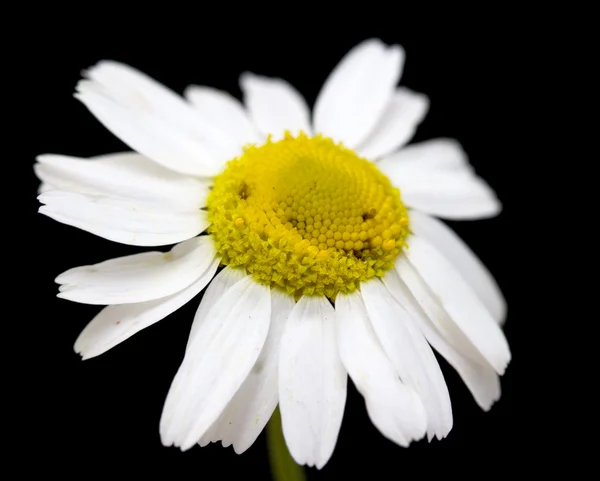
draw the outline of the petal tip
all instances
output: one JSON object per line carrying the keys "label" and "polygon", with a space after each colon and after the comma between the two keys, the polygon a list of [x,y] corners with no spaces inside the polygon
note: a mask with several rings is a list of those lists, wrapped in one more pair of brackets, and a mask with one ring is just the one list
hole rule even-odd
{"label": "petal tip", "polygon": [[56,295],[56,297],[67,300],[71,300],[69,299],[68,298],[68,293],[60,291],[60,288],[61,290],[63,286],[62,285],[59,287],[59,291]]}
{"label": "petal tip", "polygon": [[95,83],[91,80],[84,78],[85,79],[80,79],[77,83],[75,87],[75,91],[74,95],[76,98],[87,91],[89,91],[94,88]]}
{"label": "petal tip", "polygon": [[182,443],[178,446],[181,451],[183,452],[187,451],[197,444],[197,440],[192,440],[191,442],[189,438]]}
{"label": "petal tip", "polygon": [[404,60],[405,55],[405,51],[403,47],[401,45],[397,44],[394,44],[387,46],[387,54],[394,57],[394,61],[400,63]]}
{"label": "petal tip", "polygon": [[195,95],[196,93],[200,92],[201,88],[197,85],[191,84],[184,88],[183,93],[183,97],[187,100],[189,101],[191,97]]}
{"label": "petal tip", "polygon": [[382,50],[386,49],[386,45],[380,38],[376,37],[372,37],[364,40],[360,43],[356,44],[354,48],[378,48]]}
{"label": "petal tip", "polygon": [[240,74],[239,79],[239,84],[241,89],[243,90],[247,88],[248,88],[248,82],[252,82],[255,79],[259,77],[258,75],[252,72],[248,71],[245,71]]}
{"label": "petal tip", "polygon": [[90,359],[94,358],[100,355],[104,351],[98,351],[90,348],[89,344],[84,341],[80,335],[73,345],[74,352],[80,356],[82,361],[86,361]]}
{"label": "petal tip", "polygon": [[43,153],[44,154],[39,154],[35,156],[35,158],[36,162],[43,163],[47,162],[50,159],[55,156],[55,154]]}
{"label": "petal tip", "polygon": [[233,442],[232,445],[234,452],[239,455],[243,454],[249,447],[244,444]]}

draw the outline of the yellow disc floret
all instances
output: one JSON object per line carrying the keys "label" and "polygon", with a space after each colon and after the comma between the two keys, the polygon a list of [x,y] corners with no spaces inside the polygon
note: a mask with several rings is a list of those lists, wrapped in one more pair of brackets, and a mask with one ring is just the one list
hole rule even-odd
{"label": "yellow disc floret", "polygon": [[318,135],[311,138],[304,134],[294,137],[287,132],[283,140],[274,142],[269,139],[263,146],[246,148],[243,155],[229,162],[224,172],[216,177],[207,203],[211,234],[224,264],[244,267],[257,281],[282,290],[295,297],[303,295],[324,295],[333,300],[338,292],[346,293],[358,289],[361,283],[391,268],[404,247],[408,229],[407,210],[401,201],[399,192],[375,165],[329,139]]}

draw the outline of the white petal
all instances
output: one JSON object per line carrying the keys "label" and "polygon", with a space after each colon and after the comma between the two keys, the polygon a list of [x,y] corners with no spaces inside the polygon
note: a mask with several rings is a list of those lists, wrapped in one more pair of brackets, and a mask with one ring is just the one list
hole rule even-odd
{"label": "white petal", "polygon": [[[55,186],[48,182],[43,182],[39,185],[38,190],[38,195],[40,195],[51,190],[56,190]],[[39,174],[36,173],[39,178]]]}
{"label": "white petal", "polygon": [[261,140],[250,120],[241,102],[226,92],[211,87],[191,85],[185,90],[184,95],[189,101],[202,115],[230,137],[232,142],[234,142],[241,147],[249,143],[257,142]]}
{"label": "white petal", "polygon": [[311,134],[309,109],[303,97],[293,86],[281,79],[258,76],[251,73],[244,73],[240,78],[240,85],[244,95],[244,101],[256,126],[265,135],[272,134],[275,140],[282,138],[284,131],[289,130],[293,134],[303,131],[307,134]]}
{"label": "white petal", "polygon": [[417,93],[400,86],[395,92],[378,124],[366,140],[357,150],[358,154],[371,160],[375,160],[400,148],[410,141],[414,134],[418,125],[422,122],[429,108],[429,98],[423,94]]}
{"label": "white petal", "polygon": [[418,143],[412,144],[382,159],[378,166],[389,170],[389,176],[402,176],[415,175],[437,171],[472,171],[466,154],[459,143],[455,139],[439,138]]}
{"label": "white petal", "polygon": [[78,267],[68,270],[57,277],[56,282],[61,284],[59,297],[78,302],[104,305],[137,303],[162,298],[180,292],[201,277],[211,267],[215,254],[214,242],[210,236],[200,236],[177,245],[169,252],[149,252],[112,259],[95,265]]}
{"label": "white petal", "polygon": [[[455,348],[450,341],[456,342],[458,335],[452,336],[448,340],[443,336],[425,313],[411,292],[396,271],[389,271],[383,279],[385,285],[390,293],[409,313],[411,317],[433,348],[437,350],[459,374],[481,408],[487,411],[500,397],[500,388],[499,377],[491,366],[486,362],[476,362],[463,353],[469,350]],[[413,289],[419,289],[421,299],[429,298],[425,304],[429,306],[435,306],[436,302],[418,275],[406,260],[402,260],[399,267],[406,277],[413,279]],[[439,318],[444,317],[443,310],[440,306],[437,310],[430,310],[433,316]]]}
{"label": "white petal", "polygon": [[247,276],[243,268],[233,268],[227,265],[212,281],[203,296],[193,321],[186,349],[189,349],[196,334],[212,308],[234,284],[235,284]]}
{"label": "white petal", "polygon": [[279,372],[279,398],[283,432],[287,445],[292,456],[298,464],[321,468],[326,464],[334,450],[342,420],[346,397],[347,377],[339,357],[335,333],[335,311],[327,299],[323,297],[310,297],[304,296],[296,304],[290,316],[281,342]]}
{"label": "white petal", "polygon": [[110,61],[102,61],[88,71],[87,76],[92,80],[83,80],[78,83],[76,96],[109,130],[132,148],[168,168],[184,174],[208,176],[218,173],[227,160],[238,154],[239,150],[234,144],[228,143],[226,135],[213,126],[179,96],[140,72],[126,65]]}
{"label": "white petal", "polygon": [[214,275],[219,265],[219,259],[215,257],[208,268],[200,278],[180,292],[164,298],[135,304],[110,305],[105,308],[86,326],[79,336],[74,347],[75,351],[82,355],[84,360],[100,355],[124,341],[138,332],[161,320],[188,302],[200,292],[210,281]]}
{"label": "white petal", "polygon": [[[449,262],[426,240],[414,234],[408,240],[408,248],[405,254],[408,260],[438,299],[441,305],[461,332],[469,339],[480,353],[499,374],[503,374],[511,358],[509,347],[503,332],[474,292]],[[405,279],[411,292],[413,287]]]}
{"label": "white petal", "polygon": [[44,205],[39,208],[39,212],[55,220],[81,229],[112,241],[139,246],[150,246],[167,245],[183,241],[202,233],[209,225],[205,211],[200,210],[184,212],[161,208],[148,203],[134,202],[98,195],[82,194],[57,190],[50,190],[37,197]]}
{"label": "white petal", "polygon": [[416,301],[433,325],[443,338],[466,357],[480,364],[493,368],[491,365],[475,346],[471,340],[464,334],[444,308],[439,298],[431,289],[422,278],[414,266],[405,258],[400,258],[396,260],[396,271],[411,293],[411,295]]}
{"label": "white petal", "polygon": [[470,220],[493,217],[499,214],[502,206],[492,190],[480,177],[446,173],[442,174],[430,174],[428,179],[423,178],[407,180],[408,187],[400,187],[403,199],[407,206],[447,219],[464,220]]}
{"label": "white petal", "polygon": [[427,420],[426,413],[417,393],[400,381],[390,361],[386,356],[373,331],[360,292],[348,295],[340,294],[336,297],[336,322],[338,342],[342,361],[357,389],[365,399],[367,410],[371,421],[385,437],[402,446],[408,446],[411,441],[421,439],[426,432]]}
{"label": "white petal", "polygon": [[193,178],[176,173],[161,166],[136,152],[126,152],[85,159],[61,155],[46,154],[38,156],[34,167],[37,175],[42,181],[50,184],[56,189],[85,194],[102,195],[160,205],[190,210],[204,207],[209,188],[208,184]]}
{"label": "white petal", "polygon": [[112,61],[102,61],[87,71],[87,76],[112,94],[115,99],[139,112],[150,114],[177,130],[196,142],[200,142],[210,150],[227,158],[237,154],[240,150],[231,146],[231,140],[227,134],[202,115],[180,96],[145,74],[127,65]]}
{"label": "white petal", "polygon": [[211,441],[222,440],[223,446],[233,445],[235,452],[240,454],[247,450],[254,442],[270,418],[278,403],[278,386],[277,379],[280,343],[287,321],[295,303],[292,297],[276,290],[271,290],[271,322],[268,335],[258,360],[242,386],[230,402],[215,424],[210,430],[211,434]]}
{"label": "white petal", "polygon": [[378,40],[372,39],[364,42],[351,49],[335,68],[325,82],[315,104],[314,111],[314,127],[315,131],[342,142],[349,148],[355,148],[368,137],[386,110],[400,76],[404,61],[404,50],[399,46],[388,47]]}
{"label": "white petal", "polygon": [[414,233],[426,239],[449,261],[456,267],[460,274],[475,292],[488,310],[496,322],[502,324],[506,316],[506,302],[501,291],[492,275],[481,261],[460,238],[456,233],[442,222],[423,213],[412,211],[410,215],[410,227]]}
{"label": "white petal", "polygon": [[257,283],[248,275],[229,289],[210,311],[196,333],[170,388],[163,410],[160,426],[161,439],[165,446],[174,444],[184,450],[191,448],[203,435],[215,421],[245,380],[255,364],[265,341],[269,329],[271,305],[269,288]]}
{"label": "white petal", "polygon": [[[193,340],[206,319],[208,314],[215,304],[223,297],[224,293],[228,290],[235,284],[247,276],[244,268],[233,268],[227,265],[213,280],[204,294],[193,321],[185,352],[193,345]],[[221,415],[204,434],[198,442],[203,447],[211,442],[216,442],[220,440],[220,430],[223,413]]]}
{"label": "white petal", "polygon": [[447,139],[435,140],[411,145],[383,159],[377,164],[379,169],[388,176],[394,185],[400,189],[403,200],[409,206],[436,216],[452,219],[475,219],[496,216],[501,210],[501,204],[494,192],[485,181],[476,175],[467,160],[466,155],[458,143]]}
{"label": "white petal", "polygon": [[442,372],[430,347],[423,335],[414,324],[407,311],[396,302],[379,279],[374,279],[361,285],[361,292],[369,318],[379,341],[403,383],[415,390],[419,395],[427,414],[427,431],[429,440],[436,436],[440,439],[444,438],[452,428],[453,420],[449,393]]}

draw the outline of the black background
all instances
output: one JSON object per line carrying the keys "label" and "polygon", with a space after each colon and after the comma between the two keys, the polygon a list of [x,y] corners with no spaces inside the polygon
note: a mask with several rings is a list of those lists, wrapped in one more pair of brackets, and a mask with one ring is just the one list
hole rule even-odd
{"label": "black background", "polygon": [[91,17],[72,21],[55,13],[40,14],[28,33],[33,42],[20,59],[22,90],[28,100],[22,121],[30,135],[19,154],[28,181],[29,272],[35,273],[31,300],[25,301],[31,344],[22,356],[26,379],[21,402],[30,424],[27,443],[32,462],[21,467],[26,470],[44,466],[46,472],[92,473],[101,468],[117,471],[126,466],[140,473],[176,472],[236,479],[242,475],[267,480],[269,475],[264,435],[241,457],[217,444],[184,452],[161,446],[158,430],[162,404],[181,359],[199,297],[175,313],[99,357],[83,362],[71,349],[77,335],[100,308],[57,299],[54,277],[69,268],[141,251],[135,247],[117,245],[37,214],[36,191],[38,184],[31,168],[36,154],[58,153],[85,157],[128,149],[102,126],[72,95],[81,70],[107,58],[131,64],[179,93],[192,82],[222,88],[239,97],[238,76],[245,71],[285,78],[302,92],[311,106],[327,74],[353,45],[372,36],[403,45],[407,55],[401,84],[430,96],[431,108],[413,141],[439,137],[454,137],[462,143],[476,170],[496,190],[505,208],[497,219],[450,224],[490,268],[505,293],[510,308],[505,330],[514,358],[502,380],[503,398],[486,414],[479,409],[456,373],[440,359],[453,402],[454,428],[444,441],[414,443],[409,449],[400,448],[383,438],[368,420],[363,401],[351,383],[340,436],[332,458],[323,471],[309,470],[309,479],[339,479],[368,473],[378,479],[400,478],[413,459],[426,460],[423,470],[436,469],[436,460],[451,456],[455,461],[445,465],[446,473],[476,474],[477,469],[456,457],[457,450],[465,450],[473,460],[491,454],[499,465],[524,448],[523,421],[519,413],[523,400],[516,379],[529,354],[523,345],[528,325],[521,310],[524,279],[520,276],[509,233],[518,230],[515,174],[523,163],[511,143],[512,94],[518,51],[512,23],[496,17],[494,22],[473,22],[465,15],[441,15],[436,23],[422,14],[407,18],[382,10],[376,20],[366,19],[360,11],[353,11],[353,18],[327,17],[316,9],[295,22],[296,14],[274,10],[245,15],[232,6],[227,14],[179,12],[176,18],[124,20],[116,13],[106,20],[93,22]]}

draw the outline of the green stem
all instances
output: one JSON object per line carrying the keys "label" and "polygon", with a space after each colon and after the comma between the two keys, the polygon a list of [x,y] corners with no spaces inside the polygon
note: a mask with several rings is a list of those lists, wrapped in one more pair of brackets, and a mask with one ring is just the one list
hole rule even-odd
{"label": "green stem", "polygon": [[278,406],[267,425],[267,444],[272,475],[274,481],[305,481],[306,479],[302,467],[295,463],[288,450],[283,436],[280,412]]}

